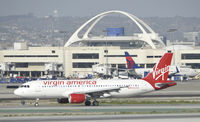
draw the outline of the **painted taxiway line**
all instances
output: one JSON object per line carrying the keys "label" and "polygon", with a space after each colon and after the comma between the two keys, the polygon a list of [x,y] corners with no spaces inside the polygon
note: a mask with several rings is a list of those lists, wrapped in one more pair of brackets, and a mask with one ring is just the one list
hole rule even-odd
{"label": "painted taxiway line", "polygon": [[59,122],[72,121],[79,121],[83,122],[92,121],[101,121],[108,122],[106,121],[113,122],[118,122],[125,121],[129,122],[134,121],[142,122],[141,121],[156,122],[161,120],[164,122],[165,122],[165,120],[173,122],[177,122],[179,120],[182,122],[192,121],[194,122],[198,122],[200,118],[200,114],[149,114],[141,115],[133,114],[135,115],[130,114],[132,115],[90,115],[66,116],[43,116],[37,117],[33,116],[25,117],[6,117],[0,118],[0,122],[13,122],[11,121],[20,122],[27,122],[25,121],[33,122],[37,121],[38,122],[59,121]]}

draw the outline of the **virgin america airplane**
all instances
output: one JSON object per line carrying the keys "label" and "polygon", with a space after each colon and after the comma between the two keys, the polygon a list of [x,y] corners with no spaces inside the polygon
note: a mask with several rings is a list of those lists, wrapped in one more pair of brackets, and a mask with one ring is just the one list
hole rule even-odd
{"label": "virgin america airplane", "polygon": [[123,98],[137,96],[137,95],[145,93],[163,89],[177,84],[173,81],[168,81],[167,79],[169,71],[169,67],[171,63],[172,55],[174,54],[170,53],[165,53],[163,57],[160,60],[153,68],[152,72],[149,73],[145,78],[141,79],[110,79],[104,80],[100,79],[76,80],[41,80],[24,83],[23,85],[14,91],[14,94],[20,96],[24,98],[36,98],[35,106],[39,106],[39,99],[42,98],[57,98],[59,103],[85,103],[86,107],[91,105],[91,100],[93,101],[92,104],[94,106],[98,106],[99,104],[100,103],[96,100],[99,98]]}

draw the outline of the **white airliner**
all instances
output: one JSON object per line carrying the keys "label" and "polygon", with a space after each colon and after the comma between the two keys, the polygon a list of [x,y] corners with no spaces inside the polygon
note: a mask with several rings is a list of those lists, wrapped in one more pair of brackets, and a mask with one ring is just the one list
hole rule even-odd
{"label": "white airliner", "polygon": [[[191,68],[190,66],[184,66],[184,65],[183,66],[176,66],[177,70],[179,71],[175,75],[187,76],[186,77],[194,77],[199,74],[198,73],[197,70]],[[173,68],[173,66],[169,68]],[[175,67],[175,66],[174,67]],[[175,68],[174,69],[175,69]]]}
{"label": "white airliner", "polygon": [[20,96],[24,98],[36,98],[36,101],[35,106],[39,106],[38,102],[39,98],[58,98],[58,102],[61,103],[81,103],[85,102],[86,107],[91,105],[90,99],[91,100],[93,100],[92,105],[97,106],[99,105],[99,102],[95,99],[100,98],[113,97],[117,98],[132,97],[137,95],[162,89],[172,86],[176,85],[177,84],[173,81],[167,81],[167,79],[169,71],[169,67],[171,63],[172,55],[174,54],[170,53],[166,53],[154,67],[152,72],[148,74],[145,78],[139,80],[131,79],[113,79],[105,80],[99,79],[77,80],[41,80],[24,83],[22,86],[14,91],[14,94]]}
{"label": "white airliner", "polygon": [[[169,70],[169,74],[170,78],[172,76],[178,76],[178,75],[180,76],[193,77],[197,75],[199,73],[196,70],[191,68],[192,67],[184,66],[176,66],[172,65],[174,66],[170,66]],[[150,72],[153,70],[150,68],[144,68],[140,67],[137,65],[127,51],[126,53],[125,51],[126,60],[127,64],[127,68],[129,72],[129,73],[134,74],[139,76],[143,76],[144,74],[144,72]]]}

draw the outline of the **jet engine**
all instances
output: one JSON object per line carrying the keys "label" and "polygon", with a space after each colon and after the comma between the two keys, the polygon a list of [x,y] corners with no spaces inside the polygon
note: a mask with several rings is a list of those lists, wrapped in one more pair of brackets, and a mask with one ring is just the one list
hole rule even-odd
{"label": "jet engine", "polygon": [[69,97],[69,103],[83,103],[85,100],[85,94],[70,94]]}

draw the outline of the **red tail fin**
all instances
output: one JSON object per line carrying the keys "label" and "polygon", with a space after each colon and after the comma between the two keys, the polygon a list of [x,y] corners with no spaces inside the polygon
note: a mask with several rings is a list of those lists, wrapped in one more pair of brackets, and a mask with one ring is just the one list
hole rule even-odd
{"label": "red tail fin", "polygon": [[173,85],[176,85],[176,83],[172,81],[167,81],[169,70],[169,66],[170,66],[173,54],[174,53],[165,53],[164,55],[157,64],[153,67],[153,71],[148,74],[145,78],[142,79],[145,80],[151,84],[155,89],[159,89],[165,87],[165,88]]}
{"label": "red tail fin", "polygon": [[171,63],[172,55],[174,54],[170,53],[165,53],[164,55],[157,64],[153,67],[153,71],[148,74],[145,78],[142,79],[144,80],[149,81],[156,80],[154,81],[158,80],[160,81],[163,80],[167,80],[168,75],[169,71],[169,67]]}
{"label": "red tail fin", "polygon": [[137,65],[129,54],[128,52],[125,52],[126,59],[127,65],[127,69],[129,69],[142,68]]}

